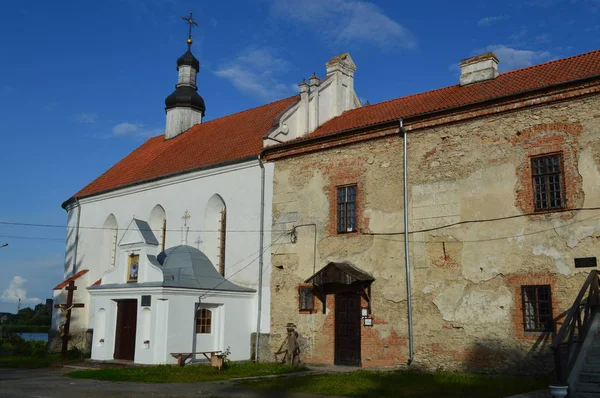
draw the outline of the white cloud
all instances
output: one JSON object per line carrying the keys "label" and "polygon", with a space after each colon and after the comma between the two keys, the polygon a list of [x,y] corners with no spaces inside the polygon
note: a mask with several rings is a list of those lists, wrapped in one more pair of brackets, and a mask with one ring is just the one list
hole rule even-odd
{"label": "white cloud", "polygon": [[20,298],[22,303],[38,303],[42,301],[42,300],[36,297],[27,297],[27,291],[24,287],[24,285],[27,280],[19,276],[14,276],[9,285],[4,291],[0,297],[0,300],[5,302],[16,303]]}
{"label": "white cloud", "polygon": [[478,26],[482,27],[486,27],[491,25],[494,22],[506,19],[508,18],[504,16],[491,16],[489,17],[485,17],[481,19],[477,22]]}
{"label": "white cloud", "polygon": [[89,124],[93,124],[97,122],[98,120],[98,115],[95,113],[87,113],[83,112],[85,113],[79,113],[75,115],[74,114],[73,120],[80,123]]}
{"label": "white cloud", "polygon": [[491,45],[481,49],[475,50],[472,54],[479,54],[487,52],[493,52],[498,58],[500,62],[499,68],[504,71],[525,67],[549,60],[551,58],[551,54],[547,51],[520,50],[504,45]]}
{"label": "white cloud", "polygon": [[148,128],[143,125],[144,124],[138,123],[123,122],[116,125],[112,128],[112,136],[119,137],[134,136],[145,137],[149,137],[159,135],[163,133],[163,130],[158,128]]}
{"label": "white cloud", "polygon": [[411,48],[416,46],[416,41],[413,35],[404,27],[386,15],[382,9],[376,5],[366,1],[354,0],[273,0],[272,7],[272,13],[277,16],[285,18],[307,25],[321,35],[324,42],[331,40],[335,43],[362,43],[375,44],[384,49],[396,47]]}
{"label": "white cloud", "polygon": [[267,100],[284,97],[293,93],[292,86],[289,84],[282,83],[277,76],[289,70],[291,65],[288,61],[275,57],[267,49],[250,49],[237,56],[234,60],[226,63],[220,68],[214,72],[218,77],[229,79],[237,89],[250,96]]}

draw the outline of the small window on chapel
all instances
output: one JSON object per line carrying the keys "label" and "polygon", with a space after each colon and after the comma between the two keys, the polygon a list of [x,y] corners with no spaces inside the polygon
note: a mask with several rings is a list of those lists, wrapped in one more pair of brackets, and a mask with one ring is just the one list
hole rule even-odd
{"label": "small window on chapel", "polygon": [[560,154],[532,158],[531,163],[534,192],[534,207],[536,211],[559,209],[566,207],[563,192],[562,158]]}
{"label": "small window on chapel", "polygon": [[196,333],[209,334],[211,333],[212,315],[211,310],[205,309],[201,309],[197,312],[196,329]]}
{"label": "small window on chapel", "polygon": [[353,232],[357,231],[356,220],[356,201],[357,185],[350,185],[337,188],[337,233],[344,233]]}
{"label": "small window on chapel", "polygon": [[300,286],[299,289],[299,311],[312,311],[314,308],[314,298],[312,286]]}
{"label": "small window on chapel", "polygon": [[552,312],[551,289],[550,285],[528,285],[521,287],[523,310],[523,318],[524,330],[527,332],[540,332],[551,331],[553,319]]}

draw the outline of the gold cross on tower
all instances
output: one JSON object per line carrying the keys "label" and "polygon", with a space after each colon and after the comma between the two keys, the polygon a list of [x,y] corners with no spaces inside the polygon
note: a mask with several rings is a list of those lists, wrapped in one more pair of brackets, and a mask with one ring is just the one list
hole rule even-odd
{"label": "gold cross on tower", "polygon": [[189,13],[189,17],[188,17],[183,16],[182,19],[186,21],[189,25],[188,37],[187,41],[188,47],[188,51],[191,51],[192,39],[192,27],[194,26],[198,27],[199,25],[193,18],[192,14],[192,10],[191,9]]}

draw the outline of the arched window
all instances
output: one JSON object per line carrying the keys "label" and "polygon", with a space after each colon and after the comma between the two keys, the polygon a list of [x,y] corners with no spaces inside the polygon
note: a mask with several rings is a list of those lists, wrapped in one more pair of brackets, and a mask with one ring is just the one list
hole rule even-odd
{"label": "arched window", "polygon": [[196,326],[196,333],[207,334],[211,334],[212,318],[212,314],[211,310],[205,309],[199,309],[197,313]]}
{"label": "arched window", "polygon": [[166,213],[164,209],[161,205],[156,205],[152,210],[150,214],[148,219],[148,223],[154,234],[157,238],[160,243],[161,251],[165,251],[166,231],[166,224],[167,220],[166,217]]}
{"label": "arched window", "polygon": [[225,276],[226,245],[227,219],[227,214],[225,202],[220,195],[216,194],[209,199],[207,204],[206,215],[206,231],[217,231],[215,232],[207,232],[205,239],[205,248],[209,256],[211,255],[211,250],[215,250],[215,254],[217,267],[220,274]]}
{"label": "arched window", "polygon": [[110,214],[106,219],[103,225],[103,236],[101,248],[102,248],[102,259],[103,263],[113,267],[115,266],[117,243],[118,226],[117,221],[114,215]]}

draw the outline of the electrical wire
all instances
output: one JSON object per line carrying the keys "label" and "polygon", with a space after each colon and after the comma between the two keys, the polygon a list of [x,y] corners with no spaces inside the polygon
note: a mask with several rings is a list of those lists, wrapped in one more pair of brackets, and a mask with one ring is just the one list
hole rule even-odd
{"label": "electrical wire", "polygon": [[[448,228],[460,225],[500,221],[524,217],[531,216],[537,216],[546,214],[559,213],[574,211],[579,211],[600,210],[600,207],[591,207],[587,208],[583,208],[563,209],[554,211],[551,213],[528,213],[496,218],[473,220],[467,220],[435,227],[408,232],[408,235],[418,233],[429,232]],[[361,232],[362,234],[367,235],[381,236],[384,235],[405,235],[405,230],[400,232]]]}
{"label": "electrical wire", "polygon": [[[54,224],[42,224],[32,223],[14,222],[0,221],[0,226],[11,226],[32,227],[49,228],[72,229],[76,229],[76,227]],[[246,229],[234,230],[228,229],[227,232],[244,233],[254,233],[261,231],[257,229]],[[79,229],[100,230],[115,230],[115,228],[107,227],[102,227],[80,226]],[[189,232],[219,232],[219,229],[210,230],[212,229],[189,229]],[[163,230],[162,228],[155,229],[149,228],[144,228],[140,230],[142,231],[162,232]],[[169,232],[180,232],[182,229],[166,229],[163,231]],[[279,230],[264,230],[264,232],[281,231]]]}
{"label": "electrical wire", "polygon": [[33,240],[52,241],[59,242],[63,244],[65,243],[65,239],[54,238],[36,237],[17,236],[7,235],[0,235],[0,238],[14,239]]}
{"label": "electrical wire", "polygon": [[[210,297],[216,294],[216,293],[209,295],[209,292],[214,291],[222,284],[230,280],[234,276],[245,269],[252,265],[260,256],[255,257],[252,261],[237,271],[230,275],[212,288],[208,289],[204,289],[210,291],[200,296],[200,300],[207,297]],[[273,246],[280,239],[290,232],[286,231],[283,233],[274,240],[263,250],[262,255]]]}

